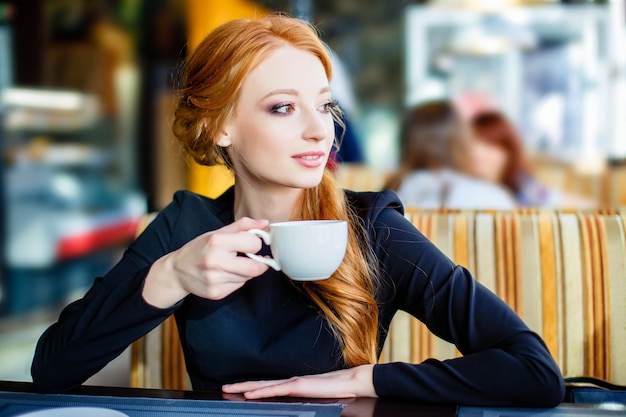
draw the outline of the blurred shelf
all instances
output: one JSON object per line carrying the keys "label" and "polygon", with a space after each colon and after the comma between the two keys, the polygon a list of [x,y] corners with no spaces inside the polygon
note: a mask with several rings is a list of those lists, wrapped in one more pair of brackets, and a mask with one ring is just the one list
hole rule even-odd
{"label": "blurred shelf", "polygon": [[79,132],[93,126],[102,118],[100,101],[96,96],[72,91],[19,88],[6,88],[0,94],[0,107],[6,109],[6,114],[4,122],[4,127],[7,132],[44,132],[48,133],[59,132]]}
{"label": "blurred shelf", "polygon": [[82,228],[77,228],[58,237],[56,244],[56,252],[55,261],[62,261],[86,255],[101,249],[129,242],[135,236],[141,217],[134,215],[128,215],[107,219],[99,218],[86,219],[87,221]]}
{"label": "blurred shelf", "polygon": [[93,145],[72,143],[62,144],[52,144],[42,143],[38,145],[36,138],[26,147],[11,148],[6,151],[5,162],[9,164],[27,164],[32,166],[36,165],[55,169],[87,167],[94,169],[104,168],[114,164],[114,152],[98,148]]}
{"label": "blurred shelf", "polygon": [[48,207],[25,202],[9,202],[9,221],[6,246],[6,260],[9,268],[50,268],[59,262],[84,256],[101,249],[127,243],[134,237],[138,224],[146,211],[145,198],[137,194],[130,193],[120,197],[120,202],[117,206],[93,210],[79,208],[58,210],[53,210]]}

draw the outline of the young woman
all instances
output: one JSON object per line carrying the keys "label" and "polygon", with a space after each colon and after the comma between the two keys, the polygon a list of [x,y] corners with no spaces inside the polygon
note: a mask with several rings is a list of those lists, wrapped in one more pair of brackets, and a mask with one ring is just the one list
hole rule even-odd
{"label": "young woman", "polygon": [[453,209],[513,209],[516,205],[513,196],[503,187],[471,176],[471,155],[474,144],[470,128],[457,111],[451,102],[444,100],[434,100],[421,103],[407,111],[402,124],[400,136],[401,161],[398,171],[389,180],[385,187],[396,191],[404,204],[416,207],[434,209],[443,207]]}
{"label": "young woman", "polygon": [[[400,203],[392,192],[358,193],[340,191],[324,168],[334,142],[333,119],[337,113],[329,88],[331,72],[327,51],[310,26],[296,19],[272,16],[257,20],[235,20],[212,31],[188,59],[173,130],[190,155],[201,164],[225,163],[235,171],[235,186],[214,201],[189,192],[180,192],[124,254],[123,259],[105,277],[97,279],[85,297],[65,308],[58,321],[43,334],[37,348],[32,368],[33,381],[40,390],[57,391],[77,386],[171,314],[175,314],[193,388],[246,394],[247,399],[285,395],[312,397],[395,397],[427,402],[495,405],[553,406],[561,401],[564,391],[563,378],[541,339],[527,328],[508,306],[474,280],[469,272],[451,262],[403,217]],[[349,224],[349,244],[343,263],[330,279],[298,283],[240,254],[250,252],[268,253],[260,239],[246,230],[266,227],[272,222],[299,219],[346,219]],[[464,357],[443,362],[430,360],[420,364],[398,363],[376,364],[390,321],[398,309],[409,311],[444,339],[454,342]]]}

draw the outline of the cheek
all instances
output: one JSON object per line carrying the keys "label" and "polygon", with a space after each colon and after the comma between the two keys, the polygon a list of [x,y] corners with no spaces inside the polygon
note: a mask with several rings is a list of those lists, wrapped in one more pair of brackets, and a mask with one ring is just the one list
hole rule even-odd
{"label": "cheek", "polygon": [[495,149],[492,156],[492,160],[494,164],[495,165],[500,168],[500,170],[504,169],[508,162],[508,157],[506,153],[503,149]]}
{"label": "cheek", "polygon": [[338,133],[338,138],[336,138],[335,131],[335,125],[334,121],[332,117],[328,118],[331,119],[327,122],[326,129],[327,133],[328,131],[328,140],[331,144],[337,139],[341,138],[342,133],[343,135],[344,129],[340,127],[339,126]]}
{"label": "cheek", "polygon": [[[304,122],[296,117],[290,117],[281,118],[279,117],[253,116],[237,119],[236,129],[233,142],[234,147],[241,153],[248,154],[259,152],[264,150],[268,151],[277,149],[282,150],[288,150],[290,145],[298,146],[298,139],[302,137]],[[335,124],[331,114],[323,119],[326,135],[324,139],[327,151],[330,151],[335,141]]]}
{"label": "cheek", "polygon": [[503,173],[507,163],[508,156],[503,150],[498,147],[485,145],[486,144],[478,144],[474,147],[473,154],[473,163],[475,172],[479,175],[487,179],[494,181],[498,181]]}
{"label": "cheek", "polygon": [[473,147],[472,152],[472,157],[474,164],[477,168],[483,169],[487,165],[489,165],[491,157],[490,154],[490,150],[486,146],[477,144]]}
{"label": "cheek", "polygon": [[492,146],[480,145],[476,147],[475,153],[476,155],[476,160],[480,161],[482,164],[492,166],[501,164],[501,153],[499,149]]}
{"label": "cheek", "polygon": [[249,117],[238,124],[237,132],[234,142],[236,148],[240,151],[247,153],[255,153],[259,150],[271,148],[274,144],[280,140],[280,130],[274,128],[272,122],[259,118]]}

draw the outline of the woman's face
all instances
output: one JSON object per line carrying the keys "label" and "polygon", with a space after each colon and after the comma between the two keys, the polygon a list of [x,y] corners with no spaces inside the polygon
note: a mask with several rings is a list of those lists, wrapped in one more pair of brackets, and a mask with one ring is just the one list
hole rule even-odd
{"label": "woman's face", "polygon": [[332,103],[329,85],[324,68],[319,59],[312,54],[286,45],[275,51],[247,75],[241,88],[235,115],[227,124],[218,142],[219,146],[228,146],[228,151],[233,163],[237,179],[256,189],[262,188],[269,191],[273,188],[311,188],[317,186],[321,180],[334,140],[334,123],[330,110]]}
{"label": "woman's face", "polygon": [[479,139],[474,139],[472,147],[472,167],[474,175],[487,181],[494,183],[501,183],[503,179],[504,174],[509,158],[505,149],[500,146],[495,145]]}

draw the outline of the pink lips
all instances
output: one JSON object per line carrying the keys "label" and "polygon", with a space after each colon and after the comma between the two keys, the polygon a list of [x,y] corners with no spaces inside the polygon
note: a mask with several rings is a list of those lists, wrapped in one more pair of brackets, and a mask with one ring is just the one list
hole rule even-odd
{"label": "pink lips", "polygon": [[301,165],[308,168],[316,168],[320,166],[325,163],[324,156],[324,152],[320,151],[314,151],[312,152],[307,152],[299,154],[292,156],[295,161]]}

